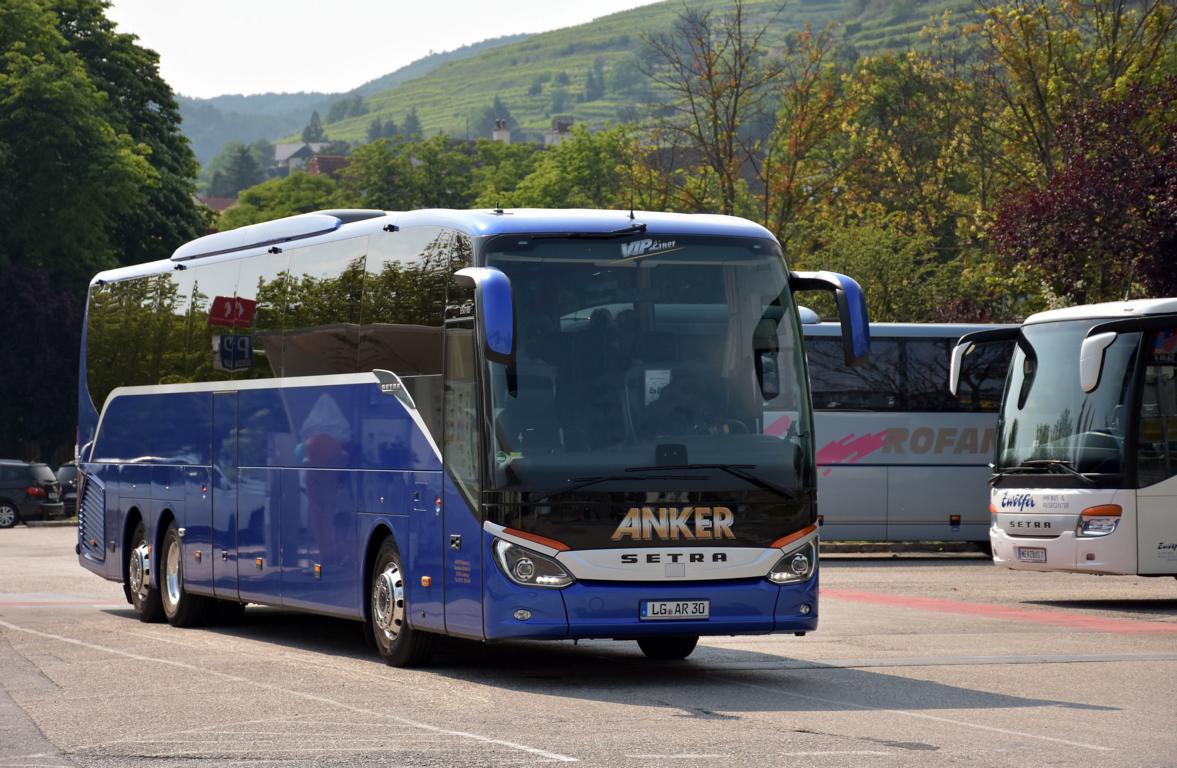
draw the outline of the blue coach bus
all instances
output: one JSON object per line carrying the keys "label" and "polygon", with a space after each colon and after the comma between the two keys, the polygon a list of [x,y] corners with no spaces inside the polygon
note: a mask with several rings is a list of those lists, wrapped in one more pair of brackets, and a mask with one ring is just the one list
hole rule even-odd
{"label": "blue coach bus", "polygon": [[79,371],[79,558],[83,567],[122,584],[139,619],[183,626],[239,615],[246,602],[365,620],[384,660],[397,666],[423,663],[438,634],[486,641],[510,638],[633,638],[651,658],[685,658],[702,635],[809,631],[817,624],[815,463],[810,398],[794,290],[833,290],[845,328],[845,357],[859,360],[870,345],[865,304],[856,282],[838,274],[788,272],[779,245],[764,228],[734,217],[596,211],[345,211],[308,214],[203,237],[179,248],[168,260],[100,273],[91,283]]}

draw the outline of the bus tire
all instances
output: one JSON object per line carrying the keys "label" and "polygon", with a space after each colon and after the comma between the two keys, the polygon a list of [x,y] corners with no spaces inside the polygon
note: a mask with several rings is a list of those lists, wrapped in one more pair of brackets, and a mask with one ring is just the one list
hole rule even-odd
{"label": "bus tire", "polygon": [[173,520],[164,535],[160,555],[160,580],[161,588],[159,592],[163,613],[170,624],[177,627],[191,627],[202,623],[208,618],[211,606],[209,598],[188,592],[184,583],[183,550],[178,528]]}
{"label": "bus tire", "polygon": [[435,636],[409,626],[407,600],[405,587],[407,580],[398,552],[391,536],[382,542],[372,569],[369,587],[369,622],[370,634],[380,655],[388,665],[400,667],[418,666],[427,663],[431,655]]}
{"label": "bus tire", "polygon": [[639,647],[648,658],[655,660],[681,660],[686,658],[694,651],[700,636],[693,636],[651,637],[637,640]]}
{"label": "bus tire", "polygon": [[[139,521],[131,537],[127,552],[128,561],[126,569],[127,577],[126,586],[134,612],[139,620],[146,623],[160,622],[163,618],[163,611],[159,590],[151,586],[149,572],[142,567],[138,554],[141,549],[149,552],[145,524]],[[144,558],[150,560],[150,555],[145,553]]]}

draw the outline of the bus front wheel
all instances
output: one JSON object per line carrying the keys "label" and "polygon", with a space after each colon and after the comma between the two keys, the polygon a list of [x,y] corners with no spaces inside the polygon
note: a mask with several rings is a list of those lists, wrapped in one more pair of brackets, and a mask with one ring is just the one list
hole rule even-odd
{"label": "bus front wheel", "polygon": [[642,638],[637,641],[641,650],[648,658],[656,660],[679,660],[684,659],[692,653],[698,642],[700,636],[678,636],[674,637],[660,637]]}
{"label": "bus front wheel", "polygon": [[163,612],[169,623],[178,627],[188,627],[203,623],[208,617],[212,606],[210,598],[192,594],[185,588],[182,549],[182,541],[176,524],[172,521],[164,535],[160,562],[161,574],[161,587],[160,594]]}
{"label": "bus front wheel", "polygon": [[400,667],[418,666],[427,663],[431,655],[434,638],[431,634],[413,628],[409,625],[406,591],[407,578],[400,558],[392,539],[388,538],[382,544],[375,560],[370,585],[369,623],[371,634],[381,656],[388,665]]}

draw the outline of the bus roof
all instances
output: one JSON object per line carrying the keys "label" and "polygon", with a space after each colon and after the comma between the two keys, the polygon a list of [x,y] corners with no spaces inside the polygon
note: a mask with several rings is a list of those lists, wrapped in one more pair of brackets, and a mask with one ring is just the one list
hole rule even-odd
{"label": "bus roof", "polygon": [[1026,318],[1024,325],[1072,320],[1093,319],[1114,319],[1150,315],[1159,315],[1177,313],[1177,298],[1156,298],[1083,305],[1041,312],[1032,315]]}
{"label": "bus roof", "polygon": [[426,209],[403,212],[331,210],[299,215],[216,233],[183,244],[166,260],[123,267],[98,273],[91,282],[115,281],[181,268],[177,264],[252,257],[267,252],[270,248],[288,243],[307,245],[369,234],[389,227],[430,226],[446,227],[477,237],[519,234],[573,234],[720,235],[736,237],[774,238],[766,228],[740,217],[709,214],[685,214],[642,211],[575,209],[486,209],[476,210]]}

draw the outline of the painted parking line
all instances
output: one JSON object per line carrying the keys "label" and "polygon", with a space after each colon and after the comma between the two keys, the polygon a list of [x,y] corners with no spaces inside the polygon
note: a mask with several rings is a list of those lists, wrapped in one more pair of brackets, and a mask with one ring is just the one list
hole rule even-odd
{"label": "painted parking line", "polygon": [[23,627],[0,619],[0,628],[103,652],[134,660],[178,668],[202,675],[216,677],[233,682],[245,684],[364,715],[386,719],[414,729],[490,745],[500,746],[558,762],[577,762],[576,758],[519,743],[475,733],[449,729],[401,717],[385,712],[358,707],[317,694],[291,689],[174,660],[141,655],[64,636]]}
{"label": "painted parking line", "polygon": [[1067,613],[1059,611],[1030,609],[1021,607],[925,597],[918,597],[832,588],[821,588],[820,597],[828,599],[897,607],[932,612],[957,614],[1089,631],[1124,634],[1177,634],[1177,623],[1173,623],[1102,617]]}

